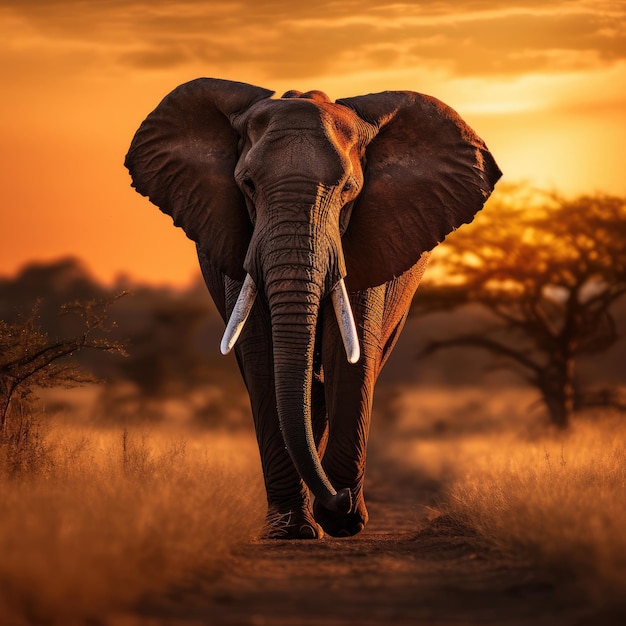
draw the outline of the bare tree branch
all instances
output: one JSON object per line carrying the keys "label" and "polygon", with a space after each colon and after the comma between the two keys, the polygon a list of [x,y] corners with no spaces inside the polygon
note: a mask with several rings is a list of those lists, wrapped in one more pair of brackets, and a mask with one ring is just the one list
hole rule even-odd
{"label": "bare tree branch", "polygon": [[80,384],[84,379],[81,373],[71,367],[58,366],[57,361],[80,350],[89,349],[124,354],[124,346],[116,342],[112,342],[104,338],[91,336],[98,332],[108,332],[107,317],[106,313],[109,305],[121,296],[110,300],[90,301],[83,303],[73,303],[64,307],[62,312],[71,312],[79,315],[83,322],[83,331],[77,337],[50,342],[46,334],[42,333],[35,323],[36,309],[24,323],[12,324],[0,321],[0,345],[2,357],[0,357],[0,433],[5,430],[12,399],[20,389],[25,397],[34,386],[50,386],[56,383],[63,384]]}
{"label": "bare tree branch", "polygon": [[428,356],[442,349],[457,347],[462,346],[467,346],[484,349],[514,361],[525,368],[534,372],[539,372],[543,368],[523,353],[497,341],[484,336],[476,335],[466,335],[445,340],[435,341],[428,342],[424,348],[419,354],[419,356]]}

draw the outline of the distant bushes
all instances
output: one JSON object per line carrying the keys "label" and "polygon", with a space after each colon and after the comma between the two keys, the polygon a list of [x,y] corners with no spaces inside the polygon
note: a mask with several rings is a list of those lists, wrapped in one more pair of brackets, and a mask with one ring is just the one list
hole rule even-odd
{"label": "distant bushes", "polygon": [[[98,378],[102,383],[92,416],[109,424],[124,423],[156,422],[173,413],[201,425],[215,427],[238,427],[251,425],[248,402],[233,358],[224,359],[219,352],[219,341],[223,326],[214,309],[208,292],[201,279],[183,290],[133,284],[124,279],[109,289],[96,282],[78,259],[66,258],[49,264],[35,263],[25,267],[16,277],[0,279],[0,337],[5,337],[4,362],[0,356],[0,402],[8,397],[18,403],[36,387],[47,387]],[[9,351],[34,354],[45,346],[71,354],[71,362],[49,351],[50,366],[31,374],[22,367],[20,376],[33,376],[11,392],[17,369],[9,374],[7,356]],[[72,301],[74,313],[93,311],[96,302],[110,302],[123,288],[131,291],[107,310],[107,332],[102,334],[103,326],[88,329],[89,338],[84,338],[86,319],[76,315],[60,315]],[[125,346],[125,356],[108,355],[104,358],[93,351],[82,350],[78,343],[96,347],[96,339],[101,343],[106,340],[112,346]]]}

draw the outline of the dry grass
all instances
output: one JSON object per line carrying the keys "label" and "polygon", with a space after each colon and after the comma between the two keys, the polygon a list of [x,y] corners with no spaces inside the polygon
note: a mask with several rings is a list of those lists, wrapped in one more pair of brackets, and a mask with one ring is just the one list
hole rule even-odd
{"label": "dry grass", "polygon": [[626,593],[626,426],[622,420],[597,417],[594,422],[577,423],[567,436],[547,437],[532,441],[499,440],[467,443],[461,463],[463,472],[449,490],[450,500],[444,508],[447,512],[467,522],[492,544],[503,551],[528,558],[531,562],[550,567],[565,575],[570,574],[584,583],[586,589],[601,599],[623,598]]}
{"label": "dry grass", "polygon": [[[147,593],[162,589],[198,572],[218,575],[228,563],[229,549],[260,530],[265,510],[258,451],[252,434],[186,432],[180,423],[170,432],[165,426],[151,431],[115,429],[103,430],[57,425],[48,432],[39,432],[26,422],[14,430],[14,438],[0,447],[0,625],[87,623],[125,609]],[[383,447],[394,461],[405,461],[442,488],[441,499],[433,514],[445,514],[475,529],[493,549],[534,566],[553,568],[559,575],[580,580],[588,592],[603,602],[626,596],[626,418],[597,414],[576,422],[570,433],[558,434],[541,427],[538,414],[527,413],[531,398],[515,389],[491,395],[474,390],[403,390],[388,407],[398,416]],[[373,436],[381,444],[381,432]]]}
{"label": "dry grass", "polygon": [[[50,433],[0,446],[0,623],[15,625],[39,623],[54,624],[82,623],[125,608],[146,593],[166,586],[190,571],[218,572],[230,548],[259,530],[265,508],[254,437],[243,435],[188,434],[183,438],[162,431],[118,430],[100,431],[57,426]],[[21,465],[15,461],[20,456],[27,461]]]}
{"label": "dry grass", "polygon": [[[533,565],[552,569],[559,576],[579,581],[591,596],[602,602],[612,602],[626,595],[626,416],[597,411],[578,419],[568,433],[558,433],[546,428],[527,414],[528,398],[511,391],[497,396],[483,395],[482,401],[471,393],[465,396],[466,411],[462,411],[464,394],[449,394],[447,401],[439,396],[438,411],[429,412],[437,403],[430,394],[403,397],[402,432],[414,431],[422,413],[431,424],[430,432],[424,428],[414,437],[405,440],[403,451],[418,469],[443,484],[444,495],[432,514],[446,514],[476,530],[489,546],[517,560],[525,560]],[[441,426],[441,414],[448,415],[445,427]]]}

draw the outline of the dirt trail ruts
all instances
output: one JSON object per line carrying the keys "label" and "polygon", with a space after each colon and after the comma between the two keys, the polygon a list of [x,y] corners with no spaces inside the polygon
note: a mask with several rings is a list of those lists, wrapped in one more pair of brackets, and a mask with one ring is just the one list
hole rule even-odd
{"label": "dirt trail ruts", "polygon": [[471,533],[443,517],[429,522],[424,504],[432,503],[440,486],[420,479],[392,461],[381,457],[370,463],[367,494],[370,522],[366,530],[357,537],[349,539],[326,538],[315,542],[259,541],[240,546],[227,565],[228,571],[215,575],[194,574],[186,584],[161,595],[144,599],[134,612],[114,619],[115,626],[267,625],[340,626],[351,624],[366,626],[382,624],[405,625],[484,625],[563,626],[620,623],[593,613],[567,583],[555,583],[549,576],[486,551]]}

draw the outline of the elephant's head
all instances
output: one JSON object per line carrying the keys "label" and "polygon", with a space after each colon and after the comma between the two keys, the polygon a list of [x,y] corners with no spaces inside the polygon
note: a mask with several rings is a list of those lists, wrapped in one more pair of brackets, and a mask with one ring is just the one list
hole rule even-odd
{"label": "elephant's head", "polygon": [[136,189],[172,217],[213,264],[233,279],[246,279],[222,347],[226,352],[234,342],[258,289],[265,295],[271,315],[278,411],[285,443],[300,474],[316,497],[329,509],[347,511],[351,505],[348,489],[336,493],[323,471],[313,442],[310,409],[313,354],[320,301],[332,294],[342,328],[349,359],[358,360],[358,345],[353,328],[343,280],[351,292],[379,285],[408,270],[451,231],[471,219],[487,199],[501,173],[484,144],[453,110],[434,98],[411,92],[385,92],[331,102],[322,92],[287,92],[281,99],[271,99],[273,92],[246,84],[213,79],[199,79],[179,86],[147,117],[136,134],[126,159]]}

